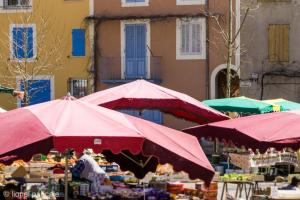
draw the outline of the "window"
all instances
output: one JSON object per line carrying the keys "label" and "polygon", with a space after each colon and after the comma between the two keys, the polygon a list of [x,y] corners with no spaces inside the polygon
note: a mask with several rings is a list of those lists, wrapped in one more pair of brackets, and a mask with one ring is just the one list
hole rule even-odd
{"label": "window", "polygon": [[206,57],[206,28],[205,19],[203,18],[198,18],[196,19],[177,19],[177,38],[176,45],[177,53],[176,58],[180,60],[181,59],[205,59]]}
{"label": "window", "polygon": [[269,43],[268,52],[269,50],[269,61],[272,62],[288,62],[289,60],[289,32],[290,26],[286,24],[271,24],[273,25],[269,25],[268,31]]}
{"label": "window", "polygon": [[178,0],[176,1],[177,5],[200,5],[205,4],[205,0]]}
{"label": "window", "polygon": [[85,30],[83,29],[73,29],[72,32],[72,56],[85,56],[85,42]]}
{"label": "window", "polygon": [[137,110],[133,109],[129,110],[121,109],[122,110],[118,110],[118,111],[123,113],[126,114],[146,120],[159,124],[163,124],[163,117],[162,112],[158,110],[154,110],[152,109],[150,110],[146,109],[142,111]]}
{"label": "window", "polygon": [[2,3],[3,9],[26,9],[31,8],[31,0],[2,0],[2,2],[0,4]]}
{"label": "window", "polygon": [[149,4],[149,0],[120,0],[122,1],[121,4],[122,2],[122,7],[128,7],[143,6],[148,6]]}
{"label": "window", "polygon": [[79,98],[87,95],[87,91],[88,83],[87,79],[78,79],[73,78],[69,79],[69,90],[72,96],[77,97],[75,98]]}
{"label": "window", "polygon": [[[54,85],[53,81],[53,77],[49,76],[35,76],[34,79],[29,80],[25,81],[27,82],[26,86],[29,88],[26,90],[28,93],[28,101],[29,105],[34,105],[40,103],[46,102],[51,100],[54,98],[53,89]],[[25,83],[19,79],[17,79],[17,82],[21,91],[24,91]],[[19,106],[25,106],[24,101],[19,101]]]}
{"label": "window", "polygon": [[27,60],[31,60],[36,58],[35,31],[35,25],[11,25],[11,59],[14,60],[20,60],[18,61]]}

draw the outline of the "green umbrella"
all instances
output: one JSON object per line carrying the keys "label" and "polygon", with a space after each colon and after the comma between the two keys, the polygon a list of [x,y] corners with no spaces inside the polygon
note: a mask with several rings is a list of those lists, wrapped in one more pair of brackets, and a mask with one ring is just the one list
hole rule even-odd
{"label": "green umbrella", "polygon": [[220,99],[208,100],[204,101],[203,103],[210,107],[222,112],[234,112],[243,113],[258,114],[272,112],[280,111],[280,106],[257,100],[248,98],[241,96],[243,97],[227,98]]}
{"label": "green umbrella", "polygon": [[0,93],[8,93],[13,94],[14,90],[13,88],[9,88],[1,86],[0,87]]}
{"label": "green umbrella", "polygon": [[281,111],[287,111],[300,109],[300,104],[295,102],[290,101],[283,99],[274,99],[270,100],[266,100],[262,102],[264,102],[273,104],[277,105],[281,107]]}

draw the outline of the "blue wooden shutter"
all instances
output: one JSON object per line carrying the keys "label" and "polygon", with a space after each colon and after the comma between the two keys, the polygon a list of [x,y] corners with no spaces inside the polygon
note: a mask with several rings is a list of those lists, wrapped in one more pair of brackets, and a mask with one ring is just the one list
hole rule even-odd
{"label": "blue wooden shutter", "polygon": [[13,58],[21,59],[28,58],[33,58],[34,55],[33,48],[34,43],[33,45],[34,40],[33,35],[33,28],[31,27],[14,27],[13,30]]}
{"label": "blue wooden shutter", "polygon": [[127,79],[146,78],[147,70],[146,72],[147,61],[146,54],[147,56],[146,34],[146,25],[144,24],[128,24],[125,28],[125,76]]}
{"label": "blue wooden shutter", "polygon": [[136,60],[137,68],[137,77],[135,78],[146,78],[146,56],[147,51],[146,40],[146,25],[144,24],[138,24],[140,25],[136,25],[136,56],[137,62]]}
{"label": "blue wooden shutter", "polygon": [[[32,105],[49,101],[51,100],[51,81],[49,80],[28,80],[28,86],[29,86],[28,90],[28,94],[30,98],[30,105]],[[22,82],[19,89],[24,90],[24,85]],[[22,106],[24,106],[23,103]]]}
{"label": "blue wooden shutter", "polygon": [[143,110],[141,113],[139,110],[129,109],[121,109],[117,111],[136,117],[144,119],[158,124],[162,124],[163,123],[162,114],[159,110]]}
{"label": "blue wooden shutter", "polygon": [[33,52],[34,54],[33,49],[33,29],[34,28],[30,27],[28,28],[27,29],[27,58],[33,58]]}
{"label": "blue wooden shutter", "polygon": [[135,25],[133,25],[129,24],[131,25],[126,25],[125,30],[125,77],[130,79],[135,78],[136,78],[137,70],[137,66],[135,60]]}
{"label": "blue wooden shutter", "polygon": [[27,46],[26,51],[27,49],[26,55],[27,57],[25,58],[33,58],[34,54],[33,49],[33,28],[31,27],[27,27],[29,28],[24,29],[28,32],[26,33],[25,34],[27,38]]}
{"label": "blue wooden shutter", "polygon": [[24,47],[23,38],[24,30],[23,28],[15,27],[13,29],[13,58],[21,59],[24,58],[24,52],[23,45]]}
{"label": "blue wooden shutter", "polygon": [[72,32],[72,55],[75,56],[85,56],[85,30],[83,29],[73,29]]}
{"label": "blue wooden shutter", "polygon": [[159,124],[162,124],[162,113],[158,110],[144,110],[142,114],[142,118],[149,121]]}
{"label": "blue wooden shutter", "polygon": [[139,117],[140,119],[139,111],[132,109],[119,109],[121,110],[116,110],[123,113],[129,115],[136,117]]}

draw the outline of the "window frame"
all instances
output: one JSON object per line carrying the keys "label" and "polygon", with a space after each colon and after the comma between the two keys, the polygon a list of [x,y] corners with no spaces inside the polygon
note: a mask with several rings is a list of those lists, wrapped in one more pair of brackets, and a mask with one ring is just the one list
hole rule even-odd
{"label": "window frame", "polygon": [[[55,98],[55,84],[54,80],[55,82],[54,76],[50,75],[37,75],[35,76],[31,79],[29,80],[49,80],[50,82],[50,94],[51,100],[54,100]],[[22,77],[20,76],[16,76],[16,85],[19,90],[21,87],[20,82],[22,79]],[[18,108],[21,108],[22,106],[22,102],[18,97],[17,100],[17,104]]]}
{"label": "window frame", "polygon": [[[196,18],[177,18],[176,21],[176,60],[199,60],[206,59],[206,19],[203,17],[200,17]],[[200,36],[201,36],[200,41],[202,45],[201,46],[201,53],[197,54],[182,54],[181,50],[181,46],[182,40],[181,42],[182,36],[181,28],[182,24],[182,20],[189,20],[192,22],[199,22],[199,23],[201,27]]]}
{"label": "window frame", "polygon": [[121,6],[124,7],[142,7],[149,6],[149,0],[144,0],[144,2],[128,2],[125,0],[121,0]]}
{"label": "window frame", "polygon": [[[68,85],[69,91],[71,95],[77,98],[80,98],[85,96],[88,95],[88,88],[89,82],[87,78],[80,78],[72,77],[68,79]],[[74,87],[73,81],[86,81],[86,88],[85,95],[83,96],[78,97],[74,96],[73,91],[74,93],[74,90],[73,85]]]}
{"label": "window frame", "polygon": [[[146,43],[149,49],[150,48],[151,50],[151,30],[150,19],[145,19],[143,20],[122,20],[120,24],[121,40],[121,52],[120,54],[122,59],[121,60],[121,79],[124,80],[125,80],[125,72],[126,68],[125,59],[122,58],[125,58],[126,46],[126,37],[125,28],[127,24],[146,24]],[[147,79],[150,79],[151,75],[151,59],[147,59],[146,67],[147,69],[147,76],[146,74]],[[148,50],[147,52],[147,58],[150,58],[151,56],[150,52]]]}
{"label": "window frame", "polygon": [[205,0],[176,0],[176,5],[205,5]]}
{"label": "window frame", "polygon": [[4,8],[4,0],[0,0],[0,13],[12,13],[27,12],[32,12],[33,4],[33,0],[29,0],[29,4],[31,5],[27,6],[19,6],[8,8]]}
{"label": "window frame", "polygon": [[[32,62],[36,60],[37,56],[36,32],[36,24],[10,24],[10,33],[9,31],[10,37],[10,61],[19,62]],[[32,28],[33,32],[33,57],[31,58],[25,58],[19,59],[21,58],[15,58],[14,55],[14,47],[13,43],[14,41],[13,36],[13,32],[14,28]]]}

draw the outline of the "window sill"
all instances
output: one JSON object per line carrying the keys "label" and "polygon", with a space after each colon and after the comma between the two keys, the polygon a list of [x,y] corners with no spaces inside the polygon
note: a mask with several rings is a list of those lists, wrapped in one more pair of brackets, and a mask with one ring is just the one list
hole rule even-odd
{"label": "window sill", "polygon": [[28,12],[32,12],[32,8],[31,6],[29,7],[15,7],[5,8],[1,7],[0,9],[0,13],[19,13]]}
{"label": "window sill", "polygon": [[122,3],[122,7],[144,7],[149,6],[149,3],[147,2],[140,2],[138,3]]}
{"label": "window sill", "polygon": [[206,55],[176,55],[176,60],[204,60],[206,59]]}
{"label": "window sill", "polygon": [[198,0],[184,1],[177,0],[176,5],[180,6],[183,5],[205,5],[205,1],[203,0]]}
{"label": "window sill", "polygon": [[70,55],[72,56],[68,56],[68,58],[83,58],[88,57],[86,55],[82,56],[78,56]]}
{"label": "window sill", "polygon": [[10,58],[10,60],[8,61],[12,62],[16,62],[20,63],[29,62],[30,63],[38,61],[37,60],[37,58],[35,57],[33,58],[24,59]]}

